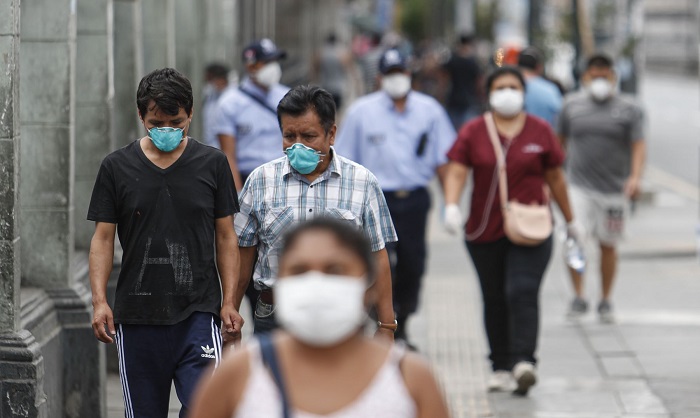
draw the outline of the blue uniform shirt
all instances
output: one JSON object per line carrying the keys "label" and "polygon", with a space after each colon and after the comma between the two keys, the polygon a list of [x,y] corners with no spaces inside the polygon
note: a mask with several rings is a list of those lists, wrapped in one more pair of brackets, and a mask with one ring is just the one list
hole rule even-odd
{"label": "blue uniform shirt", "polygon": [[[282,137],[278,123],[276,113],[267,108],[237,88],[231,88],[219,99],[213,129],[216,135],[223,134],[235,137],[237,160],[240,172],[247,175],[259,166],[267,162],[283,156]],[[241,87],[263,101],[272,109],[276,109],[279,102],[288,91],[288,87],[281,85],[274,86],[266,93],[247,78],[241,83]]]}
{"label": "blue uniform shirt", "polygon": [[349,109],[341,125],[335,143],[335,148],[339,154],[368,168],[377,178],[384,191],[411,190],[426,186],[434,176],[437,167],[447,162],[446,155],[456,138],[456,133],[446,113],[440,104],[430,96],[414,91],[409,92],[404,112],[398,112],[389,96],[383,90],[359,98]]}
{"label": "blue uniform shirt", "polygon": [[525,96],[525,110],[529,113],[545,120],[549,123],[550,127],[554,128],[556,123],[557,118],[562,107],[562,96],[555,84],[541,77],[534,77],[527,80]]}

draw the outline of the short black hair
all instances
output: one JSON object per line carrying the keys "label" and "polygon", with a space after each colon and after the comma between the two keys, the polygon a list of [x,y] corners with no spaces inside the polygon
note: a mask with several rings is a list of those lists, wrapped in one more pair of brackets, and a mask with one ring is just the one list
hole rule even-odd
{"label": "short black hair", "polygon": [[206,66],[205,71],[205,76],[209,79],[228,79],[229,68],[225,65],[220,63],[211,63]]}
{"label": "short black hair", "polygon": [[376,269],[375,258],[369,241],[365,235],[357,228],[350,225],[347,221],[343,221],[327,216],[321,216],[299,224],[290,231],[284,236],[280,259],[282,259],[289,250],[293,248],[299,238],[307,233],[318,232],[325,232],[329,233],[336,239],[340,246],[349,250],[356,254],[361,260],[367,272],[367,278],[369,283],[373,283],[376,275]]}
{"label": "short black hair", "polygon": [[160,110],[166,114],[171,115],[177,115],[182,107],[188,116],[192,114],[193,100],[193,95],[190,81],[184,75],[172,68],[156,69],[141,79],[137,91],[136,101],[139,113],[141,117],[145,117],[148,111],[149,104],[152,100]]}
{"label": "short black hair", "polygon": [[526,87],[526,84],[523,76],[521,71],[517,67],[509,66],[503,66],[497,68],[491,72],[488,76],[486,80],[486,92],[489,93],[494,82],[498,78],[504,75],[510,74],[514,76],[518,79],[522,86],[524,91]]}
{"label": "short black hair", "polygon": [[611,57],[603,53],[597,53],[592,55],[587,59],[586,70],[592,67],[603,68],[608,68],[612,69],[614,65],[614,61]]}
{"label": "short black hair", "polygon": [[460,45],[468,45],[472,44],[474,40],[474,36],[470,33],[463,33],[459,35],[458,41]]}
{"label": "short black hair", "polygon": [[316,113],[325,132],[328,133],[335,123],[336,115],[336,109],[335,102],[332,95],[321,87],[309,85],[301,85],[293,88],[288,92],[284,96],[277,106],[277,116],[280,129],[282,129],[281,119],[283,115],[289,115],[295,117],[301,116],[311,109]]}
{"label": "short black hair", "polygon": [[536,48],[531,46],[526,48],[525,48],[519,53],[518,58],[518,67],[524,68],[532,70],[536,70],[543,62],[542,53]]}

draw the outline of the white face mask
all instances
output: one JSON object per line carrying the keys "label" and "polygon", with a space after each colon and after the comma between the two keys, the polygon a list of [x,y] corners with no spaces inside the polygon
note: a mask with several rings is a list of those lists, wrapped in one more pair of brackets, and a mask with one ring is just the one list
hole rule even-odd
{"label": "white face mask", "polygon": [[381,80],[381,88],[393,99],[399,99],[405,97],[409,92],[411,88],[411,78],[409,75],[401,73],[396,73],[383,76]]}
{"label": "white face mask", "polygon": [[295,276],[285,278],[277,281],[273,289],[276,306],[276,317],[282,327],[296,338],[311,346],[326,347],[342,342],[358,331],[366,317],[364,298],[366,287],[366,280],[355,277],[328,275],[318,272],[312,271]]}
{"label": "white face mask", "polygon": [[489,102],[492,109],[499,114],[506,117],[514,117],[523,110],[524,99],[524,95],[522,91],[510,88],[493,91],[490,95]]}
{"label": "white face mask", "polygon": [[590,82],[588,86],[588,90],[594,100],[599,101],[604,101],[612,95],[613,91],[613,85],[608,79],[604,78],[595,78]]}
{"label": "white face mask", "polygon": [[266,64],[256,71],[253,76],[258,83],[263,86],[267,88],[277,85],[280,81],[282,73],[281,67],[279,62],[274,61]]}

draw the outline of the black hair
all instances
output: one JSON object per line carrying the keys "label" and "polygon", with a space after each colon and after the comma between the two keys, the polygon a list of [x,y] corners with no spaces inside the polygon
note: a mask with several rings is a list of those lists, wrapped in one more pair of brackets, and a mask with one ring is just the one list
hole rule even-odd
{"label": "black hair", "polygon": [[503,66],[497,68],[491,72],[488,76],[486,80],[486,90],[487,94],[490,93],[492,85],[496,79],[504,75],[510,74],[514,76],[518,79],[522,86],[524,91],[526,87],[524,78],[521,72],[518,68],[511,66]]}
{"label": "black hair", "polygon": [[474,37],[471,33],[463,33],[459,35],[458,43],[462,45],[469,45],[473,43]]}
{"label": "black hair", "polygon": [[542,64],[543,60],[542,55],[538,49],[534,47],[527,47],[520,52],[518,56],[518,66],[525,69],[535,70]]}
{"label": "black hair", "polygon": [[588,58],[586,66],[586,70],[592,67],[603,68],[608,68],[612,69],[614,64],[613,59],[609,56],[605,54],[601,53],[596,53]]}
{"label": "black hair", "polygon": [[219,63],[209,63],[205,68],[205,74],[208,79],[227,79],[228,77],[229,69],[226,65]]}
{"label": "black hair", "polygon": [[286,253],[293,248],[299,238],[307,233],[318,232],[325,232],[329,233],[336,239],[340,246],[349,250],[356,254],[362,261],[367,272],[367,278],[370,283],[373,283],[376,275],[376,269],[375,258],[372,252],[370,243],[366,236],[358,229],[351,226],[347,221],[343,221],[326,216],[322,216],[299,224],[284,236],[280,259],[285,256]]}
{"label": "black hair", "polygon": [[337,43],[337,35],[333,32],[331,32],[327,35],[326,39],[326,43],[331,44],[333,45]]}
{"label": "black hair", "polygon": [[301,85],[293,88],[288,92],[284,96],[277,106],[277,116],[280,129],[282,128],[281,119],[283,115],[289,115],[295,117],[301,116],[311,109],[316,113],[325,132],[328,133],[335,123],[336,113],[336,106],[332,95],[321,87],[308,85]]}
{"label": "black hair", "polygon": [[193,95],[190,81],[183,74],[172,68],[156,69],[141,79],[137,91],[136,101],[139,113],[141,117],[145,117],[148,111],[148,107],[151,101],[163,112],[168,115],[177,115],[182,107],[188,116],[192,114],[193,100]]}

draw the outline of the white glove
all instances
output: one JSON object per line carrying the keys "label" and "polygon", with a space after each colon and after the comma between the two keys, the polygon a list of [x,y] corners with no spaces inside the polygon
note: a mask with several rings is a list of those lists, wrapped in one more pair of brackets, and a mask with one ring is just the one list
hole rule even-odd
{"label": "white glove", "polygon": [[459,206],[455,204],[450,204],[445,206],[444,217],[444,226],[447,231],[451,234],[457,234],[463,229],[463,225],[462,216]]}
{"label": "white glove", "polygon": [[574,221],[572,221],[566,225],[567,236],[566,237],[567,239],[570,238],[574,239],[576,242],[581,243],[585,236],[585,231],[582,226],[582,225]]}

